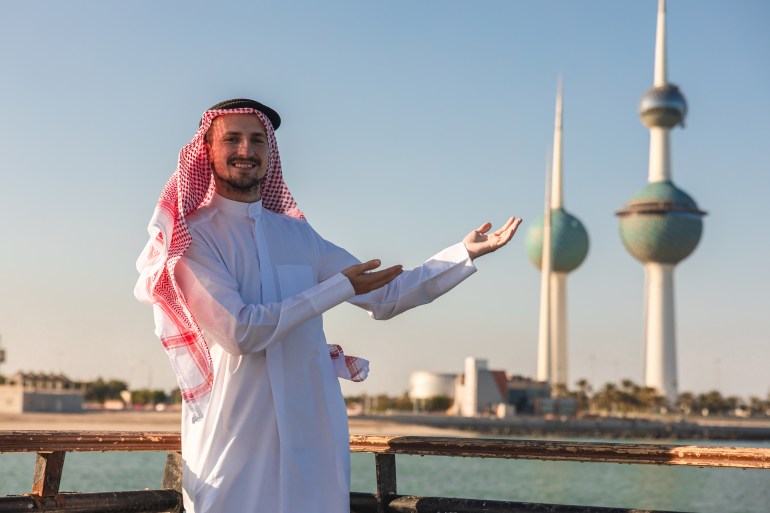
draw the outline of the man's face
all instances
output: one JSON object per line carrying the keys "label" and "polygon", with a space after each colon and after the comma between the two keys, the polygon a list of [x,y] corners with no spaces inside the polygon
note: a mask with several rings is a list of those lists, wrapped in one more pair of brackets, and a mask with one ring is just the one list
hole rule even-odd
{"label": "man's face", "polygon": [[206,146],[218,193],[228,198],[243,201],[255,201],[259,199],[259,184],[266,174],[269,160],[269,151],[265,127],[256,114],[231,114],[217,117],[213,121],[206,136]]}

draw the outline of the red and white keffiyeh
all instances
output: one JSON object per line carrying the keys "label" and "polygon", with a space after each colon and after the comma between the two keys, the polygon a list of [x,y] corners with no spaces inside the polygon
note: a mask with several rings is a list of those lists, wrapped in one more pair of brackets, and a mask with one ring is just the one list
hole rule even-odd
{"label": "red and white keffiyeh", "polygon": [[[209,110],[204,113],[198,130],[192,140],[180,150],[177,168],[163,189],[148,228],[150,238],[136,263],[140,276],[133,293],[141,301],[153,305],[156,330],[176,374],[182,397],[192,412],[193,420],[200,420],[206,408],[213,382],[213,369],[209,350],[201,331],[189,309],[174,277],[175,265],[190,245],[191,239],[185,218],[197,209],[210,203],[215,190],[204,138],[212,122],[217,116],[229,114],[256,114],[265,126],[269,144],[269,162],[265,178],[260,184],[263,208],[297,218],[305,219],[283,180],[281,164],[273,127],[266,115],[254,108],[234,108],[232,109]],[[329,345],[330,354],[339,377],[361,382],[368,374],[368,362],[363,359],[345,356],[339,345]]]}

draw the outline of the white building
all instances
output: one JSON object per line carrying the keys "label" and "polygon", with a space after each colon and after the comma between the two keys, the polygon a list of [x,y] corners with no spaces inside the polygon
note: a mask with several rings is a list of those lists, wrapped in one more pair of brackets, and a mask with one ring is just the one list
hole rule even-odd
{"label": "white building", "polygon": [[484,415],[509,416],[515,413],[535,413],[538,399],[550,397],[550,385],[546,382],[542,382],[516,375],[508,376],[504,370],[492,370],[488,368],[487,360],[469,357],[465,359],[464,372],[460,374],[452,374],[423,371],[413,372],[410,377],[409,395],[419,410],[420,401],[424,401],[440,396],[448,397],[454,401],[448,413],[466,417],[474,417]]}
{"label": "white building", "polygon": [[8,378],[6,384],[0,385],[0,413],[53,412],[72,413],[83,411],[83,394],[76,384],[62,374],[26,373],[20,372]]}

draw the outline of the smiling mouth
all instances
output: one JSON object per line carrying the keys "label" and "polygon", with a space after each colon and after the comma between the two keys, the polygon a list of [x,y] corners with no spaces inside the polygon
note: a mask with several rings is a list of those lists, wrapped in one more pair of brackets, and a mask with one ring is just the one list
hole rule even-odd
{"label": "smiling mouth", "polygon": [[233,160],[228,163],[229,165],[238,169],[250,169],[258,167],[260,163],[254,160]]}

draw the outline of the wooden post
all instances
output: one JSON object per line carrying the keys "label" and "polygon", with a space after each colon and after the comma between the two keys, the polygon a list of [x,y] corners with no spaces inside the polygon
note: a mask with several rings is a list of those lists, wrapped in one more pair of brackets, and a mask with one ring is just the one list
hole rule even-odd
{"label": "wooden post", "polygon": [[54,496],[58,493],[63,469],[65,455],[65,451],[54,451],[52,452],[38,452],[37,454],[33,477],[32,494],[44,497]]}
{"label": "wooden post", "polygon": [[394,499],[397,492],[396,463],[395,454],[375,454],[376,474],[376,489],[377,513],[386,513],[389,502]]}
{"label": "wooden post", "polygon": [[168,451],[167,456],[165,469],[163,477],[162,486],[163,489],[170,489],[182,493],[182,456],[180,451]]}

